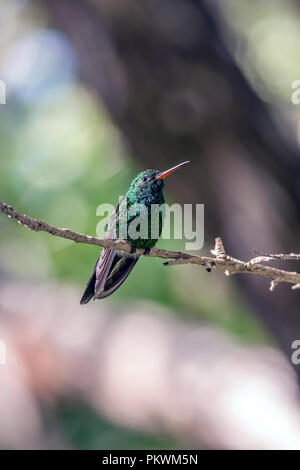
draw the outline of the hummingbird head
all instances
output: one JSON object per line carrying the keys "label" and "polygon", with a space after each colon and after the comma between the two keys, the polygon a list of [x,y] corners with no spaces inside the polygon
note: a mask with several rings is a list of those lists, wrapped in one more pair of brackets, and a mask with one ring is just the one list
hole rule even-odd
{"label": "hummingbird head", "polygon": [[164,180],[168,175],[172,173],[185,164],[189,163],[189,161],[186,161],[175,166],[165,171],[161,172],[157,170],[151,169],[146,170],[140,173],[135,177],[130,186],[128,193],[128,197],[130,197],[136,201],[140,202],[147,201],[151,202],[162,197],[162,192],[164,185]]}

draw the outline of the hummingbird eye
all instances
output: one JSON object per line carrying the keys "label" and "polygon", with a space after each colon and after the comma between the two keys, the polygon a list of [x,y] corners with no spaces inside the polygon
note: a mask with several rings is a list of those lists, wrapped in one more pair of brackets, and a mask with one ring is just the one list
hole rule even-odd
{"label": "hummingbird eye", "polygon": [[141,180],[142,182],[146,182],[147,181],[147,177],[144,176]]}

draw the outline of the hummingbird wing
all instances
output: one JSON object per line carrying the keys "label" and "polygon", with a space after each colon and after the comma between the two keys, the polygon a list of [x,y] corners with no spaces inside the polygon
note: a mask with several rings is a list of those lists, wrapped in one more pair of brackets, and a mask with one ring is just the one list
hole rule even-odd
{"label": "hummingbird wing", "polygon": [[117,290],[121,286],[132,270],[139,259],[139,255],[131,256],[122,256],[117,253],[116,250],[111,250],[103,249],[95,265],[80,302],[82,304],[86,304],[92,299],[102,299],[107,297]]}
{"label": "hummingbird wing", "polygon": [[121,256],[115,253],[113,262],[111,266],[109,274],[104,284],[103,289],[95,290],[95,294],[94,299],[102,299],[107,297],[117,290],[122,284],[126,279],[132,270],[139,259],[139,255],[131,256]]}
{"label": "hummingbird wing", "polygon": [[95,293],[96,272],[96,270],[97,264],[99,260],[99,256],[94,267],[90,277],[88,281],[80,302],[81,305],[86,304],[92,299]]}
{"label": "hummingbird wing", "polygon": [[[125,280],[135,265],[139,257],[136,255],[127,255],[121,254],[115,250],[109,250],[103,248],[99,257],[97,260],[87,284],[86,288],[80,301],[81,304],[86,304],[92,299],[99,299],[107,297],[113,293]],[[108,223],[108,229],[105,238],[114,238],[113,231],[119,211],[120,205],[125,198],[123,198],[116,207],[115,211],[112,215]]]}
{"label": "hummingbird wing", "polygon": [[87,285],[80,301],[80,304],[85,304],[89,302],[93,298],[97,292],[101,290],[107,278],[113,263],[116,251],[112,250],[102,249],[101,253],[97,260],[90,277],[87,283]]}

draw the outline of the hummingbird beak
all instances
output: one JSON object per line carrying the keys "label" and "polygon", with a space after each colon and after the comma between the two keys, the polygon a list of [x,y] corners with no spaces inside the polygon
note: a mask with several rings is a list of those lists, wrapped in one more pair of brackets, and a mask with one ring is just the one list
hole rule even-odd
{"label": "hummingbird beak", "polygon": [[172,173],[182,166],[186,164],[190,163],[190,161],[185,161],[167,170],[160,173],[156,176],[156,179],[165,179],[168,175]]}

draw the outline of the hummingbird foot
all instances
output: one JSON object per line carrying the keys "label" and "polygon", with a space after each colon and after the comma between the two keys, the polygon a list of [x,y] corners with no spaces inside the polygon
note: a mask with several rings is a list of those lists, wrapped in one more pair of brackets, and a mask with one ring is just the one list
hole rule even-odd
{"label": "hummingbird foot", "polygon": [[215,266],[215,262],[210,262],[212,263],[203,263],[204,268],[205,268],[208,273],[212,271],[211,270],[212,266]]}
{"label": "hummingbird foot", "polygon": [[136,247],[133,245],[131,245],[130,254],[134,254],[136,251]]}
{"label": "hummingbird foot", "polygon": [[144,255],[149,255],[151,250],[151,248],[147,247],[144,251]]}

